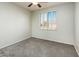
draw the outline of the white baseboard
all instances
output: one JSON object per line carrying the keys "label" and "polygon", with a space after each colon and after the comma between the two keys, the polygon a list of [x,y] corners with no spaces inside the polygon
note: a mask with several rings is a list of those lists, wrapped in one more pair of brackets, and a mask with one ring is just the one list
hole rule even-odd
{"label": "white baseboard", "polygon": [[13,42],[7,45],[1,46],[0,49],[10,46],[19,42],[27,39],[33,36],[30,34],[26,34],[28,35],[24,38],[15,42]]}
{"label": "white baseboard", "polygon": [[76,51],[79,57],[79,49],[77,45],[74,45]]}
{"label": "white baseboard", "polygon": [[[44,40],[55,41],[55,42],[63,43],[64,44],[74,45],[75,44],[67,43],[67,42],[62,42],[62,41],[53,40],[51,38],[45,38],[46,37],[38,36],[38,35],[32,35],[32,37],[39,38],[39,39],[44,39]],[[49,40],[50,39],[50,40]]]}

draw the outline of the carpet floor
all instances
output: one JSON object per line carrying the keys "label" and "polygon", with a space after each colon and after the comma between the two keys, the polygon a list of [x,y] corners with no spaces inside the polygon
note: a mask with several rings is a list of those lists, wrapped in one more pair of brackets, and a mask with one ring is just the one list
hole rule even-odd
{"label": "carpet floor", "polygon": [[2,49],[0,49],[0,56],[3,57],[78,57],[78,56],[75,49],[72,45],[65,44],[56,42],[45,40],[40,39],[31,37],[31,38],[25,40],[12,45],[4,48]]}

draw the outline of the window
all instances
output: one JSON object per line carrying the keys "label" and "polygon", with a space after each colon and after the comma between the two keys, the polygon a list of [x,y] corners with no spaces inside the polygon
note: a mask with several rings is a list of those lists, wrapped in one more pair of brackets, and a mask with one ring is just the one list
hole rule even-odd
{"label": "window", "polygon": [[41,13],[41,24],[40,25],[41,29],[54,30],[56,30],[56,11],[51,11],[53,12]]}

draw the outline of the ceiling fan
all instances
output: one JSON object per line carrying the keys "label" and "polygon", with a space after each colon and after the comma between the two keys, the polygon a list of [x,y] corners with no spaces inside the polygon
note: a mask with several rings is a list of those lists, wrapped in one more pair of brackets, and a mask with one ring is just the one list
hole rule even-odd
{"label": "ceiling fan", "polygon": [[29,4],[28,7],[31,7],[33,5],[37,5],[40,9],[42,6],[37,2],[33,2]]}

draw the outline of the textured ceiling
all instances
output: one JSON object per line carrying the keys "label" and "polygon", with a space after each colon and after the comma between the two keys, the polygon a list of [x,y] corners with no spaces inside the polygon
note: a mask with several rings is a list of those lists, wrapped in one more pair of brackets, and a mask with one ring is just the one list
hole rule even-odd
{"label": "textured ceiling", "polygon": [[15,4],[25,8],[29,10],[29,11],[33,11],[42,9],[54,6],[65,3],[67,2],[38,2],[43,6],[41,8],[37,7],[39,6],[33,5],[30,7],[26,7],[32,2],[15,2]]}

